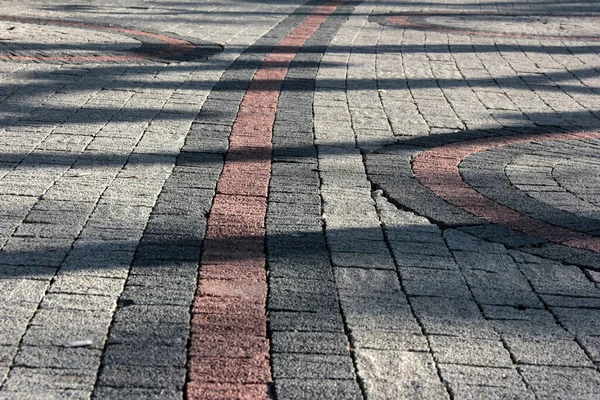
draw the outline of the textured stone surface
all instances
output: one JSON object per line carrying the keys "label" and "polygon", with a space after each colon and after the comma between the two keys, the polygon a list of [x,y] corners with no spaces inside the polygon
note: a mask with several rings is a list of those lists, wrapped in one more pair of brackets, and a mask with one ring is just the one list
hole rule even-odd
{"label": "textured stone surface", "polygon": [[220,0],[166,2],[115,0],[68,5],[28,0],[3,4],[0,27],[0,398],[148,399],[293,398],[440,398],[471,399],[595,398],[599,397],[600,245],[598,54],[598,5],[554,2],[339,1],[239,2]]}

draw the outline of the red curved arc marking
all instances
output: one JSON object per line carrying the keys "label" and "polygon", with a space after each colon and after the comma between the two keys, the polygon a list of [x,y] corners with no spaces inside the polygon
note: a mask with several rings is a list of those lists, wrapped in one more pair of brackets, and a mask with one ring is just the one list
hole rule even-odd
{"label": "red curved arc marking", "polygon": [[[402,16],[391,16],[387,17],[387,20],[390,24],[444,32],[465,35],[496,37],[503,37],[529,39],[565,40],[581,40],[596,41],[600,40],[600,37],[594,36],[565,36],[543,35],[534,35],[511,33],[507,33],[484,31],[478,31],[474,30],[453,28],[432,24],[426,24],[413,22],[409,19],[414,15],[406,15]],[[487,14],[467,14],[460,14],[462,15],[489,15]]]}
{"label": "red curved arc marking", "polygon": [[580,132],[565,134],[525,135],[514,137],[498,137],[474,140],[441,146],[424,152],[414,159],[413,170],[419,182],[433,191],[436,195],[450,203],[490,222],[499,225],[528,234],[543,238],[552,242],[600,253],[600,238],[581,232],[555,226],[544,221],[524,215],[512,209],[499,204],[481,194],[464,182],[459,171],[459,163],[472,154],[497,147],[540,141],[550,141],[588,139],[600,139],[600,132]]}
{"label": "red curved arc marking", "polygon": [[269,398],[269,385],[272,380],[270,369],[266,309],[267,285],[265,244],[266,232],[265,225],[268,189],[271,174],[272,132],[281,88],[292,61],[302,46],[345,0],[333,0],[320,6],[278,44],[255,74],[243,99],[233,127],[223,170],[217,185],[217,192],[209,215],[201,262],[200,277],[192,311],[191,336],[188,358],[188,382],[186,392],[188,399],[212,399],[220,398],[253,399]]}
{"label": "red curved arc marking", "polygon": [[155,53],[122,55],[98,56],[32,56],[0,55],[0,60],[23,61],[37,61],[41,60],[50,61],[130,61],[143,60],[151,58],[159,58],[175,54],[182,55],[188,54],[196,49],[196,45],[189,41],[164,35],[141,31],[136,29],[72,22],[8,16],[0,16],[0,20],[41,25],[46,25],[63,26],[101,31],[112,32],[136,37],[144,37],[160,41],[167,45],[166,49]]}

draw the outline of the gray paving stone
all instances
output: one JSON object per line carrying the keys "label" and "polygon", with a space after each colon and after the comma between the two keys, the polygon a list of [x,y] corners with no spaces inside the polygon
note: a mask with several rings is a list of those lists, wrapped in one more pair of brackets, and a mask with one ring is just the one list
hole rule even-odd
{"label": "gray paving stone", "polygon": [[288,256],[274,257],[270,256],[268,260],[269,270],[269,275],[275,278],[302,279],[307,280],[318,280],[333,281],[333,275],[330,263],[326,254],[322,254],[320,257],[313,254],[311,258],[305,257],[297,257],[288,253]]}
{"label": "gray paving stone", "polygon": [[0,254],[0,264],[34,266],[59,267],[71,246],[72,240],[57,239],[53,238],[13,238],[6,243]]}
{"label": "gray paving stone", "polygon": [[[285,255],[286,249],[288,255],[301,254],[308,252],[326,255],[326,244],[322,237],[314,235],[298,233],[294,236],[290,235],[271,235],[267,237],[267,244],[271,254],[278,256]],[[303,257],[295,257],[300,259]]]}
{"label": "gray paving stone", "polygon": [[60,224],[42,223],[24,223],[19,226],[13,236],[16,237],[29,237],[52,238],[69,238],[76,237],[85,224],[82,222],[78,223],[74,222],[69,223],[65,222]]}
{"label": "gray paving stone", "polygon": [[[391,198],[422,215],[426,215],[431,216],[434,220],[439,221],[451,226],[466,225],[476,225],[481,224],[481,221],[466,212],[459,209],[455,208],[437,197],[433,196],[429,190],[419,184],[411,177],[406,176],[410,167],[402,165],[388,171],[387,170],[385,175],[371,175],[372,181],[380,187],[385,187]],[[367,168],[371,169],[371,166],[378,163],[378,154],[373,155],[368,155],[366,159],[367,164]],[[426,202],[421,201],[426,198]]]}
{"label": "gray paving stone", "polygon": [[553,313],[557,316],[559,320],[566,328],[570,332],[577,335],[592,335],[596,332],[598,332],[600,322],[599,318],[600,314],[600,310],[592,309],[582,309],[562,308],[553,308]]}
{"label": "gray paving stone", "polygon": [[590,358],[593,362],[597,364],[600,360],[600,338],[596,336],[582,336],[578,337],[578,341],[585,350],[586,353]]}
{"label": "gray paving stone", "polygon": [[468,319],[454,318],[436,318],[428,316],[419,317],[420,321],[424,328],[426,334],[437,335],[443,335],[464,336],[476,338],[493,339],[497,337],[495,327],[485,321]]}
{"label": "gray paving stone", "polygon": [[132,251],[108,251],[100,247],[93,249],[75,249],[70,252],[65,261],[61,267],[61,274],[65,275],[70,274],[88,275],[102,277],[120,277],[124,278],[124,274],[121,268],[129,266],[132,260],[134,255]]}
{"label": "gray paving stone", "polygon": [[340,299],[346,323],[351,331],[356,330],[376,330],[396,332],[420,332],[420,328],[417,323],[412,314],[411,309],[406,302],[403,294],[398,295],[394,294],[393,295],[380,297],[343,297]]}
{"label": "gray paving stone", "polygon": [[429,339],[434,356],[437,362],[448,364],[456,364],[487,367],[503,367],[507,368],[513,365],[509,352],[504,347],[501,341],[497,340],[478,339],[472,338],[445,336],[430,336]]}
{"label": "gray paving stone", "polygon": [[383,253],[387,251],[387,246],[382,237],[381,240],[364,240],[359,237],[364,235],[349,235],[346,237],[339,235],[333,238],[328,234],[328,243],[331,248],[341,252],[359,252],[371,254]]}
{"label": "gray paving stone", "polygon": [[103,367],[102,372],[99,377],[98,384],[101,387],[124,388],[151,388],[158,389],[162,388],[181,391],[184,387],[186,372],[184,368],[172,367],[165,368],[152,366],[153,367],[142,366],[120,365],[109,364]]}
{"label": "gray paving stone", "polygon": [[11,195],[0,195],[0,214],[7,216],[22,216],[26,214],[36,202],[38,200],[34,197]]}
{"label": "gray paving stone", "polygon": [[453,270],[438,269],[399,267],[399,273],[402,279],[402,284],[408,296],[432,296],[456,298],[471,298],[471,293],[468,287],[465,283],[462,275],[459,271]]}
{"label": "gray paving stone", "polygon": [[274,216],[283,214],[286,215],[309,215],[313,216],[320,217],[322,212],[320,203],[311,204],[299,203],[293,203],[269,202],[269,214]]}
{"label": "gray paving stone", "polygon": [[467,233],[485,240],[496,242],[513,247],[528,246],[528,245],[532,246],[544,243],[545,240],[528,235],[497,225],[489,225],[481,225],[457,228],[460,230]]}
{"label": "gray paving stone", "polygon": [[454,270],[458,268],[457,264],[453,257],[444,257],[428,255],[400,252],[397,247],[393,252],[395,261],[399,267],[415,267],[419,268],[442,269]]}
{"label": "gray paving stone", "polygon": [[39,307],[49,309],[70,310],[94,311],[101,310],[111,310],[115,308],[117,303],[116,298],[107,296],[93,296],[77,294],[63,293],[50,293],[45,295]]}
{"label": "gray paving stone", "polygon": [[50,400],[60,400],[64,399],[73,400],[84,400],[89,399],[90,395],[88,390],[35,390],[29,389],[26,391],[20,391],[14,392],[6,391],[0,394],[0,399],[5,400],[12,400],[16,398],[21,399],[33,400],[42,398]]}
{"label": "gray paving stone", "polygon": [[16,392],[20,391],[24,393],[30,392],[33,389],[38,390],[42,389],[47,390],[66,390],[89,391],[93,389],[96,378],[96,371],[92,369],[84,370],[63,369],[55,368],[30,368],[16,367],[11,370],[9,379],[5,383],[4,389],[10,392]]}
{"label": "gray paving stone", "polygon": [[464,299],[454,299],[430,297],[412,297],[411,304],[416,316],[428,334],[434,334],[460,336],[465,336],[484,339],[495,339],[497,335],[488,322],[484,320],[476,304],[472,301]]}
{"label": "gray paving stone", "polygon": [[10,370],[10,367],[8,366],[0,366],[0,379],[4,382]]}
{"label": "gray paving stone", "polygon": [[[326,233],[328,242],[335,243],[341,243],[345,241],[350,243],[357,242],[373,243],[378,249],[380,245],[385,245],[383,232],[379,229],[369,228],[371,229],[328,229]],[[369,202],[367,209],[371,209],[372,205]]]}
{"label": "gray paving stone", "polygon": [[152,216],[148,223],[146,230],[147,233],[160,235],[165,234],[190,237],[202,238],[206,227],[206,222],[204,218],[195,219],[180,215],[162,215],[158,214]]}
{"label": "gray paving stone", "polygon": [[381,293],[393,293],[400,292],[401,289],[396,272],[392,271],[354,268],[334,268],[334,272],[337,286],[347,296],[351,294],[361,296],[372,296]]}
{"label": "gray paving stone", "polygon": [[447,247],[442,243],[424,243],[407,240],[401,242],[391,241],[390,245],[395,255],[396,254],[415,254],[428,256],[447,257],[451,257],[451,253],[449,252]]}
{"label": "gray paving stone", "polygon": [[9,367],[12,363],[12,361],[17,351],[17,347],[15,346],[9,346],[3,345],[1,346],[0,347],[0,366],[5,367]]}
{"label": "gray paving stone", "polygon": [[597,397],[600,392],[600,378],[596,370],[587,368],[565,368],[546,366],[522,366],[521,372],[525,379],[532,388],[538,397],[553,399],[557,399],[574,396],[576,398],[592,398]]}
{"label": "gray paving stone", "polygon": [[472,366],[453,364],[445,364],[441,363],[439,367],[442,379],[449,384],[450,388],[454,391],[466,386],[467,388],[466,392],[480,386],[506,388],[512,389],[516,392],[523,391],[525,388],[524,382],[515,368],[496,368],[481,366]]}
{"label": "gray paving stone", "polygon": [[71,310],[57,309],[41,309],[36,312],[29,325],[27,332],[23,338],[23,343],[34,346],[67,346],[73,342],[83,340],[92,340],[92,348],[102,349],[104,342],[111,320],[111,315],[107,312]]}
{"label": "gray paving stone", "polygon": [[121,229],[114,227],[108,227],[94,226],[94,224],[88,224],[83,229],[79,238],[84,238],[101,242],[106,241],[138,241],[142,236],[143,232],[143,228],[127,229]]}
{"label": "gray paving stone", "polygon": [[475,252],[457,251],[452,253],[462,268],[479,270],[493,272],[501,272],[513,269],[514,267],[514,263],[510,256],[506,254],[491,254],[480,252]]}
{"label": "gray paving stone", "polygon": [[38,280],[26,279],[12,278],[0,280],[0,299],[7,304],[14,303],[20,303],[24,305],[28,303],[34,304],[39,302],[43,296],[48,286],[48,280]]}
{"label": "gray paving stone", "polygon": [[133,274],[128,277],[127,286],[133,286],[142,288],[146,288],[149,290],[157,290],[161,288],[169,290],[173,290],[177,288],[181,288],[181,290],[187,292],[196,288],[195,275],[190,274],[184,275],[179,274],[178,270],[174,269],[173,274],[155,275],[147,275]]}
{"label": "gray paving stone", "polygon": [[472,288],[472,295],[478,303],[482,305],[490,304],[495,305],[507,305],[515,307],[521,307],[540,308],[544,306],[540,301],[535,293],[529,290],[510,289],[495,289],[486,287],[480,288]]}
{"label": "gray paving stone", "polygon": [[541,295],[542,300],[551,307],[581,308],[600,308],[600,299],[596,297],[576,297],[557,295]]}
{"label": "gray paving stone", "polygon": [[456,399],[480,399],[484,398],[487,399],[522,400],[532,400],[536,398],[533,391],[522,388],[515,388],[511,387],[509,388],[494,386],[474,386],[464,385],[452,390]]}
{"label": "gray paving stone", "polygon": [[140,244],[136,253],[136,258],[143,260],[149,260],[158,261],[162,260],[189,261],[194,261],[199,260],[201,249],[198,243],[196,246],[181,245],[176,242],[174,243],[162,243],[158,242]]}
{"label": "gray paving stone", "polygon": [[499,254],[505,254],[506,250],[505,247],[499,244],[486,242],[458,230],[452,229],[444,230],[444,238],[450,250],[455,250],[481,252]]}
{"label": "gray paving stone", "polygon": [[141,400],[180,400],[183,398],[183,394],[181,390],[171,389],[157,389],[135,388],[117,388],[101,386],[96,389],[94,393],[96,398],[109,399],[125,399],[123,398]]}
{"label": "gray paving stone", "polygon": [[362,315],[350,314],[346,317],[346,320],[351,332],[369,330],[377,330],[391,332],[404,332],[415,333],[421,330],[408,310],[403,310],[402,314],[398,315],[394,314]]}
{"label": "gray paving stone", "polygon": [[530,247],[526,247],[522,248],[522,251],[542,257],[574,265],[578,265],[586,267],[595,268],[600,261],[599,257],[597,254],[587,251],[549,243],[542,246]]}
{"label": "gray paving stone", "polygon": [[118,314],[117,312],[114,317],[114,322],[126,322],[135,323],[140,325],[144,324],[159,323],[182,324],[188,324],[190,319],[189,307],[168,305],[130,305],[121,309]]}
{"label": "gray paving stone", "polygon": [[568,341],[553,339],[525,340],[515,336],[506,336],[504,339],[511,353],[517,362],[521,364],[543,365],[548,366],[583,367],[592,367],[593,365],[591,361],[577,343],[573,340]]}
{"label": "gray paving stone", "polygon": [[8,309],[2,309],[2,316],[0,319],[0,345],[14,346],[18,344],[34,312],[34,310],[26,308],[13,306]]}
{"label": "gray paving stone", "polygon": [[132,344],[111,344],[106,345],[103,362],[110,365],[146,366],[147,367],[183,367],[186,363],[186,355],[187,351],[184,346],[162,346],[155,344],[151,347]]}
{"label": "gray paving stone", "polygon": [[472,288],[480,288],[486,290],[491,290],[495,289],[500,291],[503,290],[507,292],[528,292],[533,293],[527,280],[514,268],[506,269],[508,270],[500,271],[496,271],[467,269],[462,272],[468,285]]}
{"label": "gray paving stone", "polygon": [[317,313],[305,312],[281,311],[271,310],[269,313],[270,329],[273,331],[304,331],[309,332],[313,331],[318,332],[343,332],[343,324],[341,316],[337,309],[331,312],[321,312]]}
{"label": "gray paving stone", "polygon": [[566,295],[582,297],[600,297],[600,291],[584,274],[580,269],[574,266],[567,265],[550,262],[534,264],[533,263],[519,264],[519,268],[528,279],[537,292],[555,295]]}
{"label": "gray paving stone", "polygon": [[323,380],[332,379],[343,379],[354,380],[355,371],[350,357],[335,355],[288,354],[283,353],[272,359],[273,376],[275,380],[282,379],[319,379]]}
{"label": "gray paving stone", "polygon": [[101,354],[99,350],[87,348],[70,348],[50,346],[21,346],[17,355],[14,361],[14,366],[33,368],[58,368],[76,370],[95,370],[99,367]]}
{"label": "gray paving stone", "polygon": [[275,287],[274,291],[279,291],[286,292],[288,291],[310,293],[316,295],[329,295],[335,293],[336,288],[333,282],[327,281],[301,280],[282,278],[272,278],[272,282]]}
{"label": "gray paving stone", "polygon": [[397,351],[367,350],[357,350],[356,355],[356,360],[358,371],[363,380],[363,384],[368,398],[449,398],[448,394],[437,374],[434,362],[430,354],[426,353]]}
{"label": "gray paving stone", "polygon": [[275,190],[269,193],[269,200],[273,202],[278,202],[292,204],[303,204],[320,205],[321,204],[320,197],[316,195],[308,194],[297,193],[292,193],[280,191]]}
{"label": "gray paving stone", "polygon": [[123,289],[124,281],[121,279],[117,279],[100,277],[64,275],[60,274],[51,285],[49,289],[49,293],[67,293],[87,295],[98,295],[117,296]]}
{"label": "gray paving stone", "polygon": [[376,331],[369,329],[355,329],[352,330],[351,335],[353,346],[358,349],[392,350],[405,351],[418,351],[425,352],[430,351],[426,337],[419,333],[394,332]]}
{"label": "gray paving stone", "polygon": [[[309,312],[336,312],[338,309],[338,301],[335,292],[331,291],[324,292],[287,290],[278,289],[270,292],[268,302],[270,309],[284,311]],[[320,283],[323,281],[313,281]]]}
{"label": "gray paving stone", "polygon": [[347,253],[343,252],[333,252],[331,255],[334,266],[339,267],[355,267],[362,268],[385,269],[394,270],[395,267],[390,256],[386,254],[379,254],[375,255],[366,253],[352,252]]}
{"label": "gray paving stone", "polygon": [[566,340],[570,339],[574,336],[565,330],[554,321],[541,320],[497,320],[489,322],[498,333],[507,336],[511,335],[533,340],[541,338],[548,339],[562,339]]}
{"label": "gray paving stone", "polygon": [[336,380],[308,379],[278,379],[275,385],[278,399],[321,399],[342,398],[350,400],[353,399],[362,399],[363,397],[357,382],[353,380]]}
{"label": "gray paving stone", "polygon": [[189,321],[185,323],[179,323],[156,321],[141,321],[138,319],[132,319],[113,323],[111,326],[110,335],[108,339],[108,343],[119,344],[126,344],[142,346],[152,346],[156,345],[163,346],[185,346],[189,333]]}
{"label": "gray paving stone", "polygon": [[120,302],[131,302],[137,305],[174,305],[187,306],[191,305],[195,291],[195,288],[186,290],[185,288],[178,289],[174,288],[166,288],[156,287],[154,290],[144,287],[130,285],[126,285],[119,298]]}
{"label": "gray paving stone", "polygon": [[169,275],[173,275],[193,279],[197,276],[198,270],[198,261],[181,261],[167,260],[158,262],[154,262],[145,260],[135,260],[131,267],[131,275],[153,276],[162,277]]}
{"label": "gray paving stone", "polygon": [[271,343],[271,350],[275,353],[290,353],[313,354],[327,354],[348,355],[349,349],[348,339],[345,334],[340,333],[322,332],[294,332],[277,331],[272,332]]}

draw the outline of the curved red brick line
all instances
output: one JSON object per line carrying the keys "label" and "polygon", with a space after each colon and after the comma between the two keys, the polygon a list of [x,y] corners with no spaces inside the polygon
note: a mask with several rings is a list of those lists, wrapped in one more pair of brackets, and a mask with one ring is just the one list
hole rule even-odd
{"label": "curved red brick line", "polygon": [[[223,171],[217,185],[217,192],[209,215],[201,262],[199,285],[192,309],[191,338],[188,356],[188,383],[186,389],[187,399],[255,399],[268,398],[271,379],[266,309],[267,285],[265,243],[265,222],[272,149],[271,139],[280,90],[292,60],[306,41],[344,0],[333,0],[319,7],[279,43],[256,72],[245,95],[233,126]],[[272,69],[269,65],[279,65]]]}
{"label": "curved red brick line", "polygon": [[[594,36],[565,36],[543,35],[533,35],[523,34],[505,33],[452,28],[433,24],[428,24],[413,22],[409,19],[414,15],[402,15],[398,16],[391,16],[387,17],[387,21],[393,25],[397,25],[424,29],[443,32],[466,35],[501,37],[531,39],[564,40],[581,40],[596,41],[600,40],[600,37]],[[460,15],[489,15],[487,14],[472,14],[466,13]],[[427,15],[426,13],[421,15]]]}
{"label": "curved red brick line", "polygon": [[0,20],[45,25],[65,26],[70,27],[103,31],[122,34],[127,36],[144,37],[160,41],[167,44],[167,49],[158,52],[142,54],[100,56],[32,56],[0,55],[0,60],[21,61],[70,61],[74,62],[119,61],[130,61],[143,60],[151,58],[158,58],[175,55],[184,55],[196,50],[196,45],[188,41],[159,34],[142,31],[135,29],[110,26],[64,21],[47,20],[43,19],[6,16],[0,16]]}
{"label": "curved red brick line", "polygon": [[552,242],[600,253],[600,238],[584,233],[562,228],[522,214],[510,208],[501,205],[490,199],[483,196],[463,181],[459,171],[459,165],[461,161],[472,154],[492,148],[529,142],[587,139],[600,139],[600,132],[580,132],[576,133],[535,135],[522,135],[514,137],[498,137],[473,140],[437,147],[422,153],[414,160],[413,169],[419,182],[430,189],[438,196],[450,203],[492,223],[497,224],[528,234],[543,238]]}

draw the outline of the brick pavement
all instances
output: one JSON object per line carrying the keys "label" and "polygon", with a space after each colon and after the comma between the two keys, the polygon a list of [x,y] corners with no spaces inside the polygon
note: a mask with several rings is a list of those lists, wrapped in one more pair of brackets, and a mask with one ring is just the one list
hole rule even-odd
{"label": "brick pavement", "polygon": [[458,2],[296,1],[118,1],[59,4],[29,0],[5,2],[0,24],[0,399],[177,399],[246,398],[592,399],[600,397],[600,159],[600,54],[599,8],[595,3],[466,1]]}

